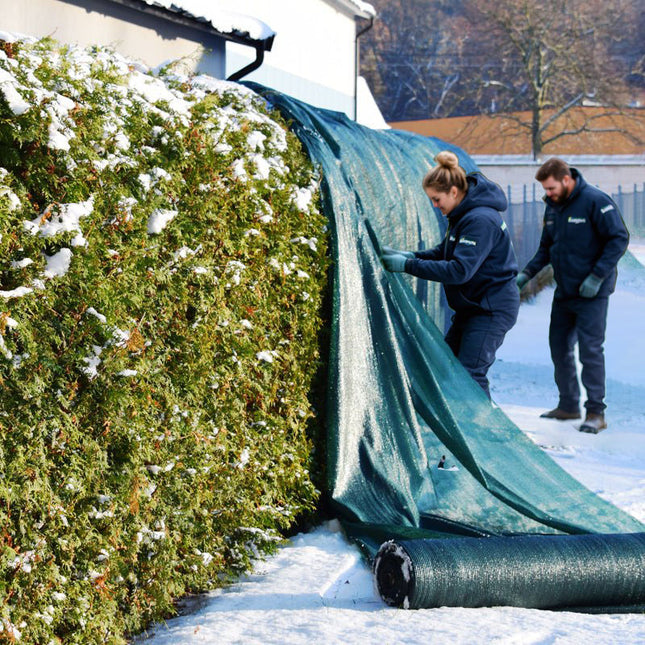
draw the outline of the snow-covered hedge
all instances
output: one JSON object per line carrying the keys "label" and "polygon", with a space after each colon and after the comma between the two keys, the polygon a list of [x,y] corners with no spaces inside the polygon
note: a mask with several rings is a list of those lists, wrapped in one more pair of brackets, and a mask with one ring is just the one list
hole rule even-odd
{"label": "snow-covered hedge", "polygon": [[327,261],[324,220],[317,208],[317,177],[297,141],[260,98],[240,86],[204,77],[184,78],[167,71],[155,76],[108,50],[64,47],[50,41],[2,41],[0,50],[0,639],[39,643],[118,643],[153,619],[170,614],[173,600],[186,592],[218,586],[247,567],[253,555],[269,550],[298,515],[314,507],[317,493],[309,475],[312,446],[305,429],[314,416],[307,396],[319,361],[317,340]]}

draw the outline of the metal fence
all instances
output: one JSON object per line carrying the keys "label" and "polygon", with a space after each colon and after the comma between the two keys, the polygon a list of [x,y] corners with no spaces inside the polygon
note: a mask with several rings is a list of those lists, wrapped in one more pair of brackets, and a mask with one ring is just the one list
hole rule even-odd
{"label": "metal fence", "polygon": [[[511,203],[511,187],[508,188],[509,207],[504,216],[511,235],[520,268],[524,266],[532,257],[537,249],[541,234],[544,203],[536,193],[535,184],[531,187],[524,186],[523,193],[523,200],[515,203]],[[617,193],[613,193],[612,197],[619,207],[628,230],[633,238],[645,238],[645,182],[640,186],[636,184],[628,190],[624,187],[619,187]]]}

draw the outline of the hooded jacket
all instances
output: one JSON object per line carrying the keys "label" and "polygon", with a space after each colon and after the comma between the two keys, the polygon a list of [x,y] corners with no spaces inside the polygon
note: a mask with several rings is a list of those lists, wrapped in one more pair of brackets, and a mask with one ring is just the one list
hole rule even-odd
{"label": "hooded jacket", "polygon": [[467,176],[468,190],[462,201],[448,215],[448,228],[443,242],[432,249],[416,252],[415,257],[406,260],[405,271],[414,276],[443,283],[448,303],[455,312],[471,314],[501,311],[515,315],[519,306],[519,295],[515,280],[518,268],[509,233],[500,213],[507,209],[507,200],[501,188],[480,173],[472,173]]}
{"label": "hooded jacket", "polygon": [[548,264],[552,265],[557,286],[554,296],[558,298],[578,298],[581,284],[588,275],[593,274],[603,280],[597,297],[607,297],[615,288],[617,273],[616,265],[628,246],[629,236],[618,208],[608,195],[587,183],[577,169],[571,168],[571,176],[577,181],[571,194],[562,204],[545,197],[546,204],[541,239],[537,252],[523,271],[531,278]]}

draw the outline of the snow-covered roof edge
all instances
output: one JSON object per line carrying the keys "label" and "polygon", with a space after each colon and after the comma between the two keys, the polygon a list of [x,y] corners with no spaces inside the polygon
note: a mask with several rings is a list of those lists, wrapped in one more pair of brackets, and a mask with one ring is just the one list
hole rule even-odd
{"label": "snow-covered roof edge", "polygon": [[266,23],[250,16],[216,7],[212,0],[110,0],[142,11],[152,11],[158,15],[162,15],[168,19],[173,19],[173,15],[178,18],[191,22],[195,25],[234,40],[249,41],[249,44],[266,43],[265,49],[270,49],[275,33]]}
{"label": "snow-covered roof edge", "polygon": [[348,10],[356,16],[362,18],[375,18],[377,13],[372,5],[362,0],[327,0],[328,3],[334,5],[339,6]]}

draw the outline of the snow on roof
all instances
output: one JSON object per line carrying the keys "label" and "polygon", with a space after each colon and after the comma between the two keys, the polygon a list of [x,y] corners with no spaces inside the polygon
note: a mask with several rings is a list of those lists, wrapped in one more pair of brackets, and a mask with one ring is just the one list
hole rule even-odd
{"label": "snow on roof", "polygon": [[[215,6],[213,0],[142,0],[145,4],[156,7],[160,7],[172,12],[184,15],[209,24],[218,32],[224,34],[233,34],[247,37],[252,40],[263,41],[275,36],[275,32],[264,22],[249,16],[219,8]],[[350,0],[355,3],[359,0]]]}
{"label": "snow on roof", "polygon": [[361,0],[350,0],[351,3],[356,5],[359,10],[363,13],[367,14],[372,17],[376,17],[376,11],[374,7],[370,4]]}
{"label": "snow on roof", "polygon": [[377,12],[372,5],[362,0],[334,0],[338,4],[344,5],[349,9],[354,11],[357,16],[364,18],[371,18],[375,17]]}

